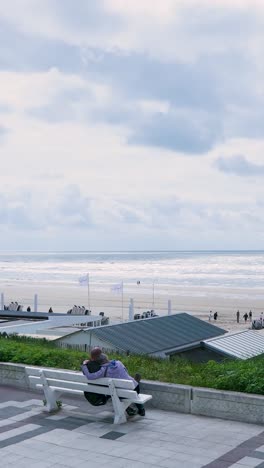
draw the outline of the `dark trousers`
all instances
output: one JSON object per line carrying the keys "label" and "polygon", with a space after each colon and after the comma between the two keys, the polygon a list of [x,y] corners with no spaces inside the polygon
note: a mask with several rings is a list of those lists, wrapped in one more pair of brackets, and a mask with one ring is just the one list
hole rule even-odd
{"label": "dark trousers", "polygon": [[[138,384],[135,388],[134,390],[137,392],[138,395],[140,392],[140,387],[139,382]],[[142,404],[136,404],[136,407],[140,410],[144,409],[144,405]]]}

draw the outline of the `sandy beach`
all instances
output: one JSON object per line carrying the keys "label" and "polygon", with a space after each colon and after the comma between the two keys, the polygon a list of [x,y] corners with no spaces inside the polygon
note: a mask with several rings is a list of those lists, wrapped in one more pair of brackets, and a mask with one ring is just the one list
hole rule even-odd
{"label": "sandy beach", "polygon": [[[263,291],[255,289],[230,289],[207,287],[200,288],[196,287],[185,288],[183,292],[180,288],[170,285],[155,285],[155,291],[151,285],[142,288],[124,284],[123,301],[123,310],[122,306],[122,295],[111,292],[108,286],[97,283],[90,285],[89,303],[92,314],[97,314],[102,311],[109,317],[110,321],[128,320],[128,307],[130,298],[134,298],[134,313],[139,313],[152,309],[161,316],[168,314],[168,299],[171,300],[172,313],[181,312],[187,312],[204,320],[208,321],[210,310],[218,312],[218,320],[213,323],[227,330],[241,330],[250,328],[250,323],[243,320],[243,315],[251,309],[253,313],[253,319],[258,317],[263,309]],[[43,284],[37,283],[31,284],[22,282],[15,285],[9,283],[3,284],[1,290],[4,294],[5,304],[16,301],[24,306],[24,311],[29,304],[33,311],[34,299],[34,294],[38,293],[38,311],[47,311],[51,305],[55,313],[65,312],[75,305],[83,305],[88,308],[88,288],[70,284]],[[236,312],[239,308],[240,312],[240,323],[236,323]]]}

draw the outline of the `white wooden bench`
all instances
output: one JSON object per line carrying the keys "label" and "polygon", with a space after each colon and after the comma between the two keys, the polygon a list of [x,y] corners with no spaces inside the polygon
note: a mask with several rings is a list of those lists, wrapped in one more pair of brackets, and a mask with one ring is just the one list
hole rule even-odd
{"label": "white wooden bench", "polygon": [[[133,382],[129,380],[106,378],[97,379],[89,382],[86,377],[80,372],[44,368],[30,367],[26,366],[25,370],[29,380],[30,388],[43,388],[46,401],[46,407],[48,412],[54,411],[58,409],[57,402],[61,394],[65,393],[78,394],[83,394],[84,391],[107,395],[111,396],[114,413],[114,424],[119,424],[127,421],[127,415],[126,410],[131,403],[144,404],[153,397],[151,395],[139,394],[135,391]],[[104,410],[104,406],[98,407],[98,409]]]}

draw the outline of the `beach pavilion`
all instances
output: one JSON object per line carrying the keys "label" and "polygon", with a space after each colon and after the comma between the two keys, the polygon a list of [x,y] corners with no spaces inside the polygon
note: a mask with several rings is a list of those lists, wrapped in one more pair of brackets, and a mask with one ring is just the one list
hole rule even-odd
{"label": "beach pavilion", "polygon": [[87,351],[94,346],[101,346],[105,351],[117,352],[123,354],[141,354],[165,358],[168,358],[174,355],[179,355],[195,361],[202,361],[214,358],[211,350],[202,348],[201,344],[203,340],[219,336],[225,334],[224,330],[208,322],[202,320],[184,312],[162,317],[155,317],[116,324],[85,329],[68,334],[55,340],[58,346],[66,348],[72,348]]}

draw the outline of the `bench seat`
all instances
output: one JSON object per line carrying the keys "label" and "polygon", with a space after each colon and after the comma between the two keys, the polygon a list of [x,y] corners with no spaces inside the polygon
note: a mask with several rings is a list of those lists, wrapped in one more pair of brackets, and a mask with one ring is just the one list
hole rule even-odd
{"label": "bench seat", "polygon": [[31,388],[43,388],[44,393],[47,404],[47,411],[54,411],[58,409],[57,405],[57,401],[61,395],[65,393],[78,394],[83,394],[84,391],[112,396],[111,397],[115,415],[114,422],[116,424],[122,423],[127,421],[126,409],[132,403],[143,404],[150,400],[153,396],[144,394],[138,394],[134,389],[134,385],[131,380],[104,378],[88,381],[86,377],[80,372],[54,369],[30,367],[26,365],[25,369],[29,382]]}

